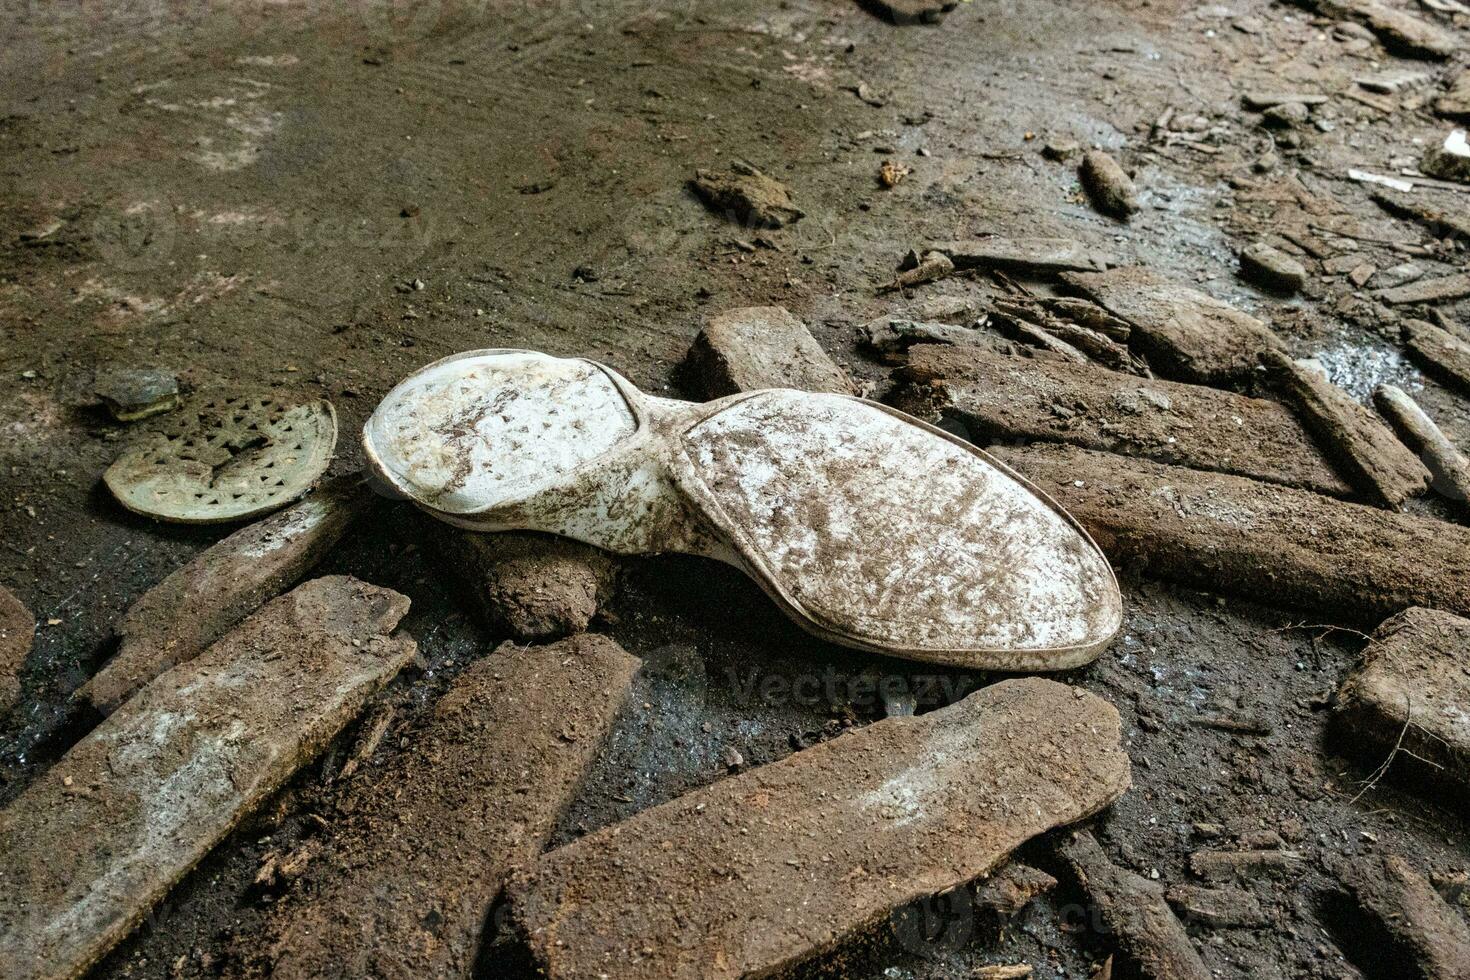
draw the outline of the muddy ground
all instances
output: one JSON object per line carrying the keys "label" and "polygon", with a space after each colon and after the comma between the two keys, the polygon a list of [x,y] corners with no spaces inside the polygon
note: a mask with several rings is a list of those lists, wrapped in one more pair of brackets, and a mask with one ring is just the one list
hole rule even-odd
{"label": "muddy ground", "polygon": [[[67,699],[107,655],[109,630],[135,598],[227,529],[170,528],[124,512],[99,485],[101,472],[130,437],[90,397],[94,374],[112,365],[170,367],[193,390],[238,384],[333,400],[343,424],[335,473],[360,465],[356,431],[379,397],[413,367],[464,348],[520,346],[605,360],[654,393],[679,394],[676,367],[706,317],[733,306],[780,303],[802,318],[832,355],[881,396],[889,370],[857,350],[857,324],[939,295],[985,299],[996,282],[960,277],[904,295],[878,293],[910,246],[982,232],[1066,236],[1107,248],[1267,318],[1297,356],[1320,356],[1335,380],[1362,398],[1382,379],[1406,386],[1461,444],[1470,443],[1470,402],[1426,379],[1383,334],[1382,315],[1321,263],[1353,252],[1381,270],[1412,260],[1431,276],[1452,271],[1465,252],[1379,210],[1346,169],[1393,172],[1448,129],[1402,93],[1385,109],[1340,96],[1355,77],[1392,65],[1425,68],[1289,3],[964,2],[941,25],[895,28],[845,0],[671,4],[439,2],[7,0],[0,23],[0,481],[0,577],[43,622],[23,676],[25,700],[0,731],[0,801],[10,799],[89,727]],[[1325,742],[1327,703],[1362,641],[1314,616],[1175,588],[1124,571],[1128,622],[1110,652],[1066,678],[1108,698],[1122,711],[1136,785],[1096,826],[1114,861],[1169,884],[1187,882],[1199,823],[1222,825],[1227,839],[1271,830],[1309,858],[1299,876],[1250,883],[1272,918],[1267,928],[1196,931],[1203,958],[1222,978],[1404,976],[1353,941],[1360,928],[1334,911],[1324,859],[1392,849],[1431,873],[1470,868],[1470,830],[1459,810],[1383,781],[1362,792],[1372,767]],[[562,842],[723,776],[727,746],[754,766],[884,714],[873,683],[892,676],[926,681],[928,707],[992,680],[856,654],[806,637],[734,570],[673,556],[626,561],[625,588],[601,626],[647,663],[629,709],[557,836]],[[252,884],[265,855],[330,828],[336,790],[328,781],[353,731],[218,850],[97,971],[97,976],[208,977],[257,932],[273,893]],[[935,930],[903,922],[810,967],[812,974],[872,978],[965,977],[980,963],[1030,962],[1039,977],[1085,977],[1110,948],[1076,893],[1063,886],[1002,930],[950,903]],[[367,770],[398,751],[447,679],[493,647],[433,551],[422,518],[401,509],[359,529],[323,566],[408,593],[422,660],[382,694],[400,718]],[[692,172],[738,156],[787,182],[806,218],[780,231],[742,228],[707,212],[684,187]],[[1125,225],[1095,214],[1071,167],[1043,158],[1042,144],[1064,138],[1113,149],[1136,175],[1144,210]],[[1303,296],[1285,301],[1255,291],[1237,277],[1234,251],[1263,234],[1305,255],[1312,274]],[[1284,87],[1334,95],[1309,124],[1273,134],[1240,106],[1243,91]],[[484,976],[523,976],[523,956],[491,923]],[[1200,724],[1216,711],[1265,719],[1266,734],[1239,734]],[[884,158],[913,170],[892,190],[875,180]],[[1422,191],[1445,206],[1465,207],[1465,194]]]}

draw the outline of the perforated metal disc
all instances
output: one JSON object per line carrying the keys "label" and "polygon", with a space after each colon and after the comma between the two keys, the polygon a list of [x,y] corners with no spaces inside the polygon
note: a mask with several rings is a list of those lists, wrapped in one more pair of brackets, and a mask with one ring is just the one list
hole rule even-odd
{"label": "perforated metal disc", "polygon": [[196,398],[174,413],[162,429],[118,458],[103,475],[106,484],[122,505],[131,511],[167,521],[186,523],[214,523],[238,520],[273,510],[304,494],[327,469],[336,442],[337,424],[333,407],[327,400],[292,405],[272,395],[239,393]]}

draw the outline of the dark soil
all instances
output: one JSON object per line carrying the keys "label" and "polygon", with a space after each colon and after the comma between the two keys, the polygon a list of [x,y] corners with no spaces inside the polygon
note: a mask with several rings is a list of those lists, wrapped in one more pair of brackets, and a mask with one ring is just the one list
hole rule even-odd
{"label": "dark soil", "polygon": [[[0,579],[41,621],[17,708],[0,728],[0,801],[11,801],[91,726],[69,699],[107,656],[113,629],[137,597],[230,529],[168,526],[123,511],[99,483],[131,436],[91,395],[97,373],[136,365],[176,370],[186,393],[239,386],[334,402],[343,432],[333,473],[358,469],[357,430],[380,396],[416,366],[460,350],[509,345],[602,359],[654,394],[680,395],[673,369],[710,315],[742,305],[785,305],[859,383],[882,395],[890,369],[858,350],[857,325],[942,299],[983,303],[1007,289],[999,278],[960,275],[907,292],[882,293],[908,248],[982,233],[1072,238],[1231,303],[1270,324],[1293,356],[1316,356],[1360,400],[1383,380],[1404,386],[1461,446],[1470,444],[1470,400],[1421,373],[1399,345],[1399,318],[1428,311],[1385,307],[1346,278],[1349,268],[1419,265],[1428,279],[1458,271],[1464,245],[1379,208],[1348,168],[1391,174],[1444,135],[1430,88],[1390,98],[1392,113],[1337,95],[1392,60],[1378,44],[1296,7],[1249,0],[1230,6],[1159,2],[960,4],[941,25],[898,28],[842,0],[684,4],[442,2],[402,5],[340,1],[296,4],[15,4],[0,26],[0,434]],[[1114,863],[1169,885],[1194,882],[1187,855],[1271,831],[1308,857],[1289,878],[1245,881],[1271,919],[1262,929],[1191,929],[1204,962],[1222,978],[1358,978],[1323,898],[1337,889],[1325,859],[1397,851],[1425,874],[1470,868],[1470,829],[1460,808],[1383,780],[1363,792],[1372,764],[1338,757],[1324,739],[1330,700],[1362,642],[1334,618],[1183,589],[1125,568],[1126,627],[1096,665],[1065,675],[1119,707],[1135,787],[1091,825]],[[658,557],[626,561],[622,595],[595,625],[646,662],[625,713],[553,840],[561,844],[727,775],[726,747],[758,766],[883,716],[880,687],[903,680],[930,710],[994,679],[844,651],[802,634],[741,574],[706,561]],[[288,854],[331,819],[342,787],[328,780],[359,737],[353,729],[211,854],[97,970],[97,977],[212,977],[262,930],[271,900],[253,882],[268,854]],[[1113,949],[1076,890],[1046,893],[1004,929],[953,894],[824,957],[806,972],[862,978],[960,978],[982,963],[1031,962],[1038,978],[1083,977]],[[420,659],[375,701],[413,725],[452,679],[502,639],[479,626],[421,517],[396,504],[348,536],[321,566],[409,594]],[[708,211],[686,186],[696,169],[725,169],[737,157],[787,184],[803,219],[782,229],[753,228]],[[1125,225],[1092,211],[1074,169],[1040,151],[1066,139],[1109,149],[1133,176],[1142,208]],[[1235,251],[1262,237],[1307,264],[1309,280],[1297,299],[1270,298],[1237,278]],[[1270,132],[1240,102],[1244,91],[1285,88],[1333,94],[1305,126]],[[492,918],[484,976],[530,975]],[[1266,735],[1201,724],[1224,712],[1268,719]],[[388,736],[365,764],[370,776],[409,748]],[[1464,194],[1420,188],[1413,194],[1447,212],[1464,208]],[[884,158],[913,171],[890,190],[876,181]],[[1411,509],[1456,521],[1457,513],[1427,498]],[[1051,870],[1044,840],[1021,855]],[[1436,312],[1465,320],[1464,300]]]}

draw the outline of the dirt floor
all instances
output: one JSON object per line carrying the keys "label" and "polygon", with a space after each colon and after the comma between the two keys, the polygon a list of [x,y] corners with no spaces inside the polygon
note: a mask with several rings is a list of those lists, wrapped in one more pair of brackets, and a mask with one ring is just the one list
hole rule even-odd
{"label": "dirt floor", "polygon": [[[1379,44],[1289,3],[972,1],[936,25],[896,28],[847,0],[507,3],[496,0],[195,0],[5,0],[0,30],[0,578],[42,621],[23,675],[24,699],[0,729],[0,802],[13,798],[92,724],[68,699],[108,655],[109,632],[135,598],[228,529],[164,526],[123,511],[101,486],[100,475],[134,433],[108,419],[91,393],[97,372],[116,366],[167,367],[192,391],[238,385],[333,401],[343,425],[334,474],[361,466],[356,432],[379,398],[414,367],[462,349],[509,346],[601,359],[653,393],[679,395],[677,366],[706,318],[734,306],[783,304],[877,397],[892,370],[858,349],[858,324],[939,296],[984,300],[1002,287],[986,277],[957,277],[905,294],[879,292],[911,246],[986,232],[1071,238],[1106,249],[1269,320],[1295,356],[1319,356],[1337,382],[1362,399],[1382,380],[1404,385],[1462,446],[1470,443],[1470,401],[1427,379],[1403,355],[1382,309],[1326,264],[1418,265],[1430,278],[1463,268],[1464,247],[1383,212],[1347,170],[1394,173],[1450,128],[1422,108],[1434,86],[1366,103],[1343,96],[1355,78],[1394,66],[1442,73],[1443,65],[1389,58]],[[1190,882],[1189,852],[1212,843],[1273,833],[1307,857],[1298,874],[1247,882],[1271,920],[1261,929],[1194,929],[1200,953],[1218,977],[1413,977],[1354,940],[1364,933],[1332,898],[1331,860],[1388,850],[1408,856],[1425,873],[1470,869],[1470,828],[1461,809],[1386,781],[1364,788],[1374,763],[1341,756],[1326,737],[1329,701],[1363,641],[1315,616],[1176,588],[1123,570],[1126,626],[1097,664],[1065,676],[1118,706],[1136,784],[1094,827],[1113,861],[1167,884]],[[996,679],[862,655],[808,638],[736,571],[698,559],[659,557],[625,561],[624,588],[600,627],[646,662],[629,707],[553,843],[566,841],[724,776],[728,747],[755,766],[884,715],[878,681],[906,677],[930,708]],[[259,932],[273,893],[253,883],[264,858],[330,827],[338,789],[324,779],[355,738],[351,729],[275,801],[216,850],[95,972],[104,977],[211,977]],[[810,974],[870,978],[967,977],[979,964],[1029,962],[1038,978],[1086,977],[1111,948],[1077,892],[1065,881],[1003,928],[951,896],[809,967]],[[407,593],[422,658],[380,695],[400,718],[368,766],[388,761],[450,678],[493,647],[431,547],[427,519],[398,504],[383,520],[361,525],[321,566]],[[685,187],[696,167],[723,167],[738,157],[785,181],[806,217],[783,230],[747,229],[708,212]],[[1064,139],[1111,149],[1134,174],[1144,208],[1126,224],[1096,214],[1080,190],[1074,164],[1047,160],[1041,147]],[[1305,256],[1312,274],[1301,296],[1283,301],[1242,283],[1234,252],[1261,236]],[[1241,106],[1243,92],[1282,89],[1331,94],[1308,124],[1272,131]],[[531,975],[522,951],[494,925],[480,971],[488,977]],[[1253,735],[1207,724],[1219,713],[1264,719]],[[1466,210],[1466,193],[1419,189],[1425,201]],[[885,158],[912,170],[891,190],[876,180]],[[1411,508],[1458,520],[1444,505],[1417,501]],[[1040,843],[1021,855],[1056,872]]]}

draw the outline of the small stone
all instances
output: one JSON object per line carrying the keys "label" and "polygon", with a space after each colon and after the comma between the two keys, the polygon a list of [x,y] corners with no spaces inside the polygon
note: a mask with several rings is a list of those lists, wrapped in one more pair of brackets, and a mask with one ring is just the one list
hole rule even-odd
{"label": "small stone", "polygon": [[904,26],[928,23],[938,23],[950,11],[958,5],[959,0],[860,0],[861,5],[870,12],[899,26]]}
{"label": "small stone", "polygon": [[1457,75],[1447,91],[1438,96],[1434,103],[1434,111],[1440,116],[1457,120],[1470,121],[1470,69],[1463,69]]}
{"label": "small stone", "polygon": [[1133,181],[1112,156],[1100,150],[1093,150],[1083,155],[1079,175],[1084,186],[1098,211],[1123,220],[1140,209]]}
{"label": "small stone", "polygon": [[171,373],[155,369],[129,369],[106,370],[96,379],[95,390],[115,419],[127,422],[143,419],[172,410],[179,405],[179,389],[177,378]]}
{"label": "small stone", "polygon": [[1081,151],[1081,147],[1077,141],[1069,139],[1053,139],[1047,141],[1042,148],[1042,155],[1047,159],[1059,162],[1065,162],[1077,156]]}
{"label": "small stone", "polygon": [[1427,151],[1421,163],[1421,168],[1426,174],[1446,180],[1462,182],[1470,182],[1470,145],[1465,129],[1455,129],[1447,136],[1442,144]]}
{"label": "small stone", "polygon": [[1254,283],[1274,292],[1289,294],[1299,291],[1305,284],[1307,272],[1302,263],[1288,254],[1263,241],[1258,241],[1246,247],[1240,254],[1241,274]]}
{"label": "small stone", "polygon": [[1241,99],[1245,108],[1254,111],[1261,111],[1285,104],[1297,104],[1304,107],[1325,104],[1328,100],[1327,96],[1322,94],[1285,91],[1253,91],[1245,94]]}
{"label": "small stone", "polygon": [[1308,107],[1299,102],[1288,102],[1269,108],[1262,113],[1262,121],[1264,125],[1274,128],[1290,128],[1307,122],[1310,117]]}
{"label": "small stone", "polygon": [[745,760],[741,753],[732,746],[725,746],[722,751],[721,756],[722,763],[727,769],[732,771],[737,770],[745,765]]}
{"label": "small stone", "polygon": [[733,161],[730,170],[721,172],[698,170],[690,183],[691,188],[710,210],[752,228],[779,228],[797,221],[805,214],[795,206],[786,185],[766,175],[748,163]]}

